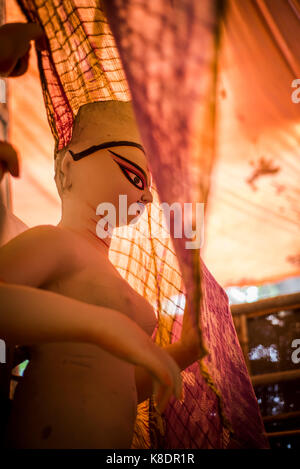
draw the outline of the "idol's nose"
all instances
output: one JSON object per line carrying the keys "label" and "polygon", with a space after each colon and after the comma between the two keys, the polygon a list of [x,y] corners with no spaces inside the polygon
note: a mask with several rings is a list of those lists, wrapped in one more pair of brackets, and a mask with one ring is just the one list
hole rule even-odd
{"label": "idol's nose", "polygon": [[153,201],[153,197],[151,192],[148,187],[147,190],[143,192],[143,194],[141,198],[141,201],[145,204],[154,202]]}

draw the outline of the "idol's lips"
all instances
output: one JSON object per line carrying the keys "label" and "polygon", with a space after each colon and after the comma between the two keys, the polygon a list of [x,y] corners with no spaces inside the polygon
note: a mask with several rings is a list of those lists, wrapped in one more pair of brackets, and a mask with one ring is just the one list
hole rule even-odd
{"label": "idol's lips", "polygon": [[139,206],[140,206],[142,211],[144,211],[145,207],[145,204],[141,202],[137,202]]}

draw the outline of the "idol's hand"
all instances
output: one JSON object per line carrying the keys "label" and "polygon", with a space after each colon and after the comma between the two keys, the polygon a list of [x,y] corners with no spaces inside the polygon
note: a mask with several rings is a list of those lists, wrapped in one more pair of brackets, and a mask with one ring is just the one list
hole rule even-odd
{"label": "idol's hand", "polygon": [[10,172],[13,176],[18,177],[19,177],[19,163],[17,154],[13,147],[9,144],[10,143],[0,141],[0,183],[3,177],[3,176],[6,171]]}
{"label": "idol's hand", "polygon": [[[182,382],[180,371],[181,371],[174,359],[165,351],[161,348],[153,344],[155,346],[154,353],[157,354],[157,362],[153,360],[153,369],[152,373],[154,378],[154,385],[153,389],[154,393],[154,400],[158,411],[160,412],[164,411],[172,394],[174,394],[177,399],[182,399],[183,395]],[[159,379],[157,380],[156,375]]]}
{"label": "idol's hand", "polygon": [[0,42],[1,46],[0,51],[0,75],[7,77],[15,77],[23,75],[27,71],[29,58],[30,46],[31,48],[30,41],[35,40],[39,48],[41,49],[45,48],[45,39],[42,28],[36,23],[7,23],[0,27]]}
{"label": "idol's hand", "polygon": [[192,363],[196,361],[201,358],[201,349],[200,336],[198,330],[191,317],[190,311],[189,311],[186,302],[186,305],[183,317],[183,322],[180,341],[179,342],[181,347],[185,354],[189,356],[189,362]]}

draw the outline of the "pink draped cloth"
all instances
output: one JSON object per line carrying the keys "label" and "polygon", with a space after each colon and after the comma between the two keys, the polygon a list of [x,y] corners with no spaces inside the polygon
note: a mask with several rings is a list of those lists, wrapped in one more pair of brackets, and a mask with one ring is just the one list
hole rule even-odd
{"label": "pink draped cloth", "polygon": [[[209,346],[210,354],[204,358],[205,367],[210,371],[212,382],[220,392],[221,401],[201,374],[197,362],[183,371],[183,379],[186,397],[182,403],[174,399],[166,411],[166,432],[161,444],[163,448],[199,448],[203,449],[220,448],[226,448],[229,443],[229,434],[222,421],[222,411],[228,420],[234,432],[233,437],[238,447],[245,448],[268,448],[268,443],[264,433],[264,427],[253,388],[249,378],[244,358],[232,320],[227,293],[216,281],[202,261],[202,267],[205,296],[205,307],[203,311],[202,322],[204,328],[203,333]],[[180,337],[181,316],[178,316],[173,329],[173,342]],[[224,407],[219,408],[223,401]]]}

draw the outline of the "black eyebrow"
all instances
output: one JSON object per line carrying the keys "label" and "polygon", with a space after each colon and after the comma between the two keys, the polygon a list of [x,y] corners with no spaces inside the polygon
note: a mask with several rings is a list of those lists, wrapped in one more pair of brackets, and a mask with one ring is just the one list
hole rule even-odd
{"label": "black eyebrow", "polygon": [[[148,179],[146,174],[145,172],[140,166],[128,159],[110,150],[107,150],[114,155],[136,167],[139,171],[140,170],[143,175],[144,175],[145,179],[147,182],[148,184]],[[148,185],[149,187],[149,184]]]}
{"label": "black eyebrow", "polygon": [[118,146],[132,146],[140,149],[145,155],[145,151],[143,147],[143,146],[135,142],[125,141],[114,141],[110,142],[106,142],[98,145],[94,145],[80,152],[76,153],[69,149],[69,151],[75,161],[77,161],[84,157],[89,155],[101,149]]}

